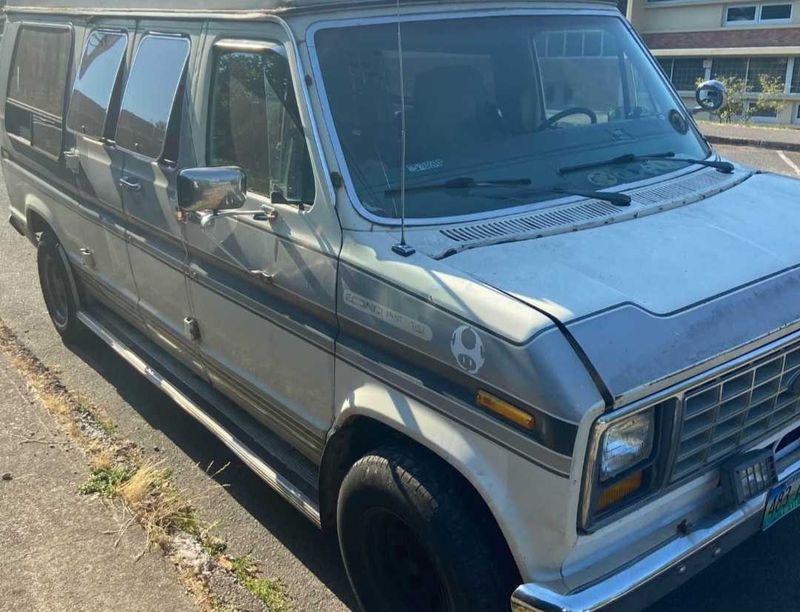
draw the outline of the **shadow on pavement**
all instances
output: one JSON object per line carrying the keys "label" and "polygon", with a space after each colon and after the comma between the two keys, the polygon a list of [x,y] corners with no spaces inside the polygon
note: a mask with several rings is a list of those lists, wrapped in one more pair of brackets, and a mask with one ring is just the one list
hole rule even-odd
{"label": "shadow on pavement", "polygon": [[80,346],[71,344],[68,348],[90,366],[118,391],[119,395],[152,427],[162,432],[194,462],[200,466],[231,464],[223,472],[214,478],[249,513],[257,520],[348,607],[354,608],[355,603],[339,553],[335,536],[322,533],[240,461],[228,448],[196,421],[187,415],[170,399],[148,382],[98,338],[92,337]]}

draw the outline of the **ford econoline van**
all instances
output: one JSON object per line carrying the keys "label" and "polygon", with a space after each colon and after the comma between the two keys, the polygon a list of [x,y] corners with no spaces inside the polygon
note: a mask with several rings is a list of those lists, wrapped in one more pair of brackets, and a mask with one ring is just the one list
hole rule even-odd
{"label": "ford econoline van", "polygon": [[[93,332],[207,428],[317,526],[336,531],[359,606],[371,611],[581,610],[645,607],[751,535],[778,524],[800,499],[800,182],[723,161],[707,143],[684,104],[615,4],[597,1],[545,1],[211,0],[9,0],[0,63],[2,165],[11,201],[10,223],[36,246],[44,300],[57,331],[71,343]],[[699,109],[716,110],[724,101],[724,88],[711,81],[698,90]]]}

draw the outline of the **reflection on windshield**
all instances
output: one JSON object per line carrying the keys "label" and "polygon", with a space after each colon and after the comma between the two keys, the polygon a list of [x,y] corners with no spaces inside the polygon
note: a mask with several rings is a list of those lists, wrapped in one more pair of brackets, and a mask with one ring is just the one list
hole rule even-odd
{"label": "reflection on windshield", "polygon": [[[404,101],[407,121],[406,186],[443,182],[464,175],[489,181],[526,177],[545,194],[547,189],[580,190],[604,189],[676,170],[676,163],[640,162],[559,176],[559,167],[609,159],[624,153],[643,155],[668,150],[683,158],[706,158],[708,150],[691,128],[682,107],[623,24],[617,17],[569,15],[466,18],[402,23],[405,100],[401,99],[396,23],[324,29],[316,34],[315,45],[336,130],[359,200],[371,213],[384,218],[398,218],[401,147],[401,114]],[[408,217],[431,218],[480,213],[517,205],[514,198],[499,198],[489,190],[458,189],[442,193],[409,190],[406,207]],[[539,200],[553,197],[539,194]]]}

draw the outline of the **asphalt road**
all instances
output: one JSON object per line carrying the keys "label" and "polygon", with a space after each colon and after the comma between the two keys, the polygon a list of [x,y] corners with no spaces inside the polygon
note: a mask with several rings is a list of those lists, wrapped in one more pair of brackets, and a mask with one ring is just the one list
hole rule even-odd
{"label": "asphalt road", "polygon": [[723,157],[763,170],[800,178],[800,152],[783,151],[760,148],[717,145],[716,148]]}
{"label": "asphalt road", "polygon": [[[266,575],[283,582],[296,610],[346,610],[354,604],[334,540],[324,536],[264,484],[207,431],[186,416],[163,395],[147,383],[99,341],[78,349],[65,348],[49,323],[39,292],[33,248],[6,224],[0,222],[0,315],[46,365],[58,372],[65,384],[105,406],[120,432],[174,468],[177,483],[187,491],[206,519],[220,521],[220,533],[229,541],[233,555],[249,554],[262,561]],[[800,512],[750,540],[657,604],[650,612],[798,610],[800,595]],[[744,148],[718,147],[724,156],[764,169],[800,177],[800,154]],[[7,196],[4,189],[0,189],[0,216],[6,219]],[[228,462],[230,466],[214,478],[209,475]]]}

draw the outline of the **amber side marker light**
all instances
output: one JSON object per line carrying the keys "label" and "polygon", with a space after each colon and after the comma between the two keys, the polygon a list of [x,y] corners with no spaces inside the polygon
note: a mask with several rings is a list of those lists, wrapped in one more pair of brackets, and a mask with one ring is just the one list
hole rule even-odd
{"label": "amber side marker light", "polygon": [[597,506],[597,510],[602,510],[608,508],[641,488],[643,481],[643,471],[635,473],[612,485],[602,491],[598,497]]}
{"label": "amber side marker light", "polygon": [[479,391],[476,399],[476,403],[483,408],[494,413],[502,418],[515,424],[525,429],[533,430],[536,422],[534,416],[491,394],[484,391]]}

